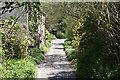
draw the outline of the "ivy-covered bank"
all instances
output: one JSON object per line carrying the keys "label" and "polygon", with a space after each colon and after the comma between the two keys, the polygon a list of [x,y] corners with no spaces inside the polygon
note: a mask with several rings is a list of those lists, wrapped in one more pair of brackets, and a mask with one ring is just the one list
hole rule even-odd
{"label": "ivy-covered bank", "polygon": [[[26,25],[20,24],[21,23],[16,23],[11,32],[7,34],[8,31],[12,24],[12,21],[8,21],[2,20],[1,19],[0,24],[5,25],[2,27],[0,27],[0,32],[1,32],[0,34],[1,40],[0,40],[2,45],[0,47],[0,52],[1,50],[0,57],[0,77],[1,79],[6,78],[35,78],[37,74],[35,68],[35,66],[41,62],[44,58],[44,54],[48,51],[50,46],[51,46],[51,37],[52,33],[51,35],[47,30],[47,28],[45,32],[46,38],[46,42],[45,46],[41,45],[39,49],[34,47],[35,43],[35,39],[31,37],[30,36],[28,40],[26,40],[26,33],[27,33],[26,29]],[[26,48],[28,44],[29,46],[27,51],[26,53]]]}

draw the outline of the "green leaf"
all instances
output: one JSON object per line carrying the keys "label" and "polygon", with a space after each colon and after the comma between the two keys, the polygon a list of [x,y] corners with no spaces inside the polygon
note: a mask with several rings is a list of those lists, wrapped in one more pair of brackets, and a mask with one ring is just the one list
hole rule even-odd
{"label": "green leaf", "polygon": [[14,38],[12,39],[10,40],[13,41],[16,39]]}
{"label": "green leaf", "polygon": [[16,19],[16,17],[10,16],[10,19],[9,20],[11,21]]}
{"label": "green leaf", "polygon": [[40,19],[40,23],[42,23],[42,19]]}
{"label": "green leaf", "polygon": [[13,38],[14,36],[15,35],[11,35],[10,38]]}
{"label": "green leaf", "polygon": [[5,52],[3,50],[1,54],[4,55],[5,55]]}
{"label": "green leaf", "polygon": [[6,35],[4,33],[0,33],[0,37],[4,37]]}

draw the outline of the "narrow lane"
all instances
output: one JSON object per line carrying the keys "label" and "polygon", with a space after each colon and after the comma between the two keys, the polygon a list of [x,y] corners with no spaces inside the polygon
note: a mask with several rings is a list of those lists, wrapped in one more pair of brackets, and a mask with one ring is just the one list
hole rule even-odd
{"label": "narrow lane", "polygon": [[72,66],[67,59],[65,54],[63,46],[65,39],[59,39],[55,40],[52,40],[52,45],[49,52],[46,54],[45,60],[43,60],[41,64],[37,65],[37,67],[38,73],[37,78],[49,78],[47,79],[56,78],[76,78],[74,71],[74,68],[73,70]]}

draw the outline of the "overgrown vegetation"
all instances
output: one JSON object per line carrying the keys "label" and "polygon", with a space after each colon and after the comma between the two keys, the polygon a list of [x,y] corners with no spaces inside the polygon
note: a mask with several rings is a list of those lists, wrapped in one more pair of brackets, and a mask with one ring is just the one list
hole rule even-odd
{"label": "overgrown vegetation", "polygon": [[35,66],[36,64],[40,64],[40,63],[44,58],[44,54],[48,51],[50,46],[51,46],[51,39],[50,34],[46,29],[46,38],[47,38],[46,42],[46,46],[41,45],[40,49],[36,48],[32,47],[34,48],[29,47],[29,49],[27,53],[26,52],[26,48],[28,43],[30,46],[34,44],[32,43],[35,43],[35,40],[30,38],[28,39],[30,40],[26,40],[26,34],[27,32],[25,27],[27,26],[25,25],[23,25],[19,23],[16,23],[14,27],[11,32],[11,33],[8,34],[8,36],[4,36],[7,34],[8,30],[12,23],[12,22],[7,21],[3,20],[0,20],[1,24],[6,25],[6,27],[1,28],[1,38],[2,36],[1,42],[2,42],[0,58],[1,59],[0,62],[0,78],[35,78],[37,74],[36,73]]}
{"label": "overgrown vegetation", "polygon": [[64,44],[64,49],[67,57],[71,62],[74,66],[75,69],[77,69],[77,66],[76,68],[77,64],[77,58],[75,49],[72,47],[72,41],[70,40],[66,40]]}
{"label": "overgrown vegetation", "polygon": [[31,60],[33,60],[36,64],[40,64],[40,62],[44,59],[43,50],[42,49],[32,48],[29,50],[29,54],[31,57],[30,56]]}
{"label": "overgrown vegetation", "polygon": [[[50,11],[47,13],[48,17],[54,18],[54,22],[48,23],[52,26],[53,30],[60,31],[64,30],[63,32],[67,34],[64,34],[68,40],[69,39],[72,43],[71,42],[72,46],[68,44],[71,43],[68,41],[66,41],[64,45],[65,49],[67,55],[70,60],[74,60],[74,55],[77,56],[75,61],[77,61],[76,69],[77,76],[80,78],[96,78],[101,80],[112,79],[112,80],[117,79],[120,75],[120,52],[119,48],[120,44],[119,42],[120,38],[119,33],[120,35],[120,23],[119,25],[120,18],[119,20],[120,14],[120,4],[119,2],[113,3],[115,2],[111,2],[101,3],[94,2],[92,3],[63,3],[59,4],[59,3],[52,4],[52,3],[47,4],[43,4],[49,7]],[[53,25],[57,26],[55,29]],[[52,14],[54,15],[52,16],[48,16]],[[61,28],[64,26],[64,29]],[[49,10],[44,9],[47,11]],[[54,12],[59,11],[56,13]],[[75,53],[74,51],[75,49]]]}
{"label": "overgrown vegetation", "polygon": [[0,71],[1,75],[0,73],[0,78],[35,78],[37,74],[36,74],[34,61],[33,63],[31,60],[27,59],[23,58],[25,59],[8,59],[3,61],[3,64],[0,65]]}
{"label": "overgrown vegetation", "polygon": [[[108,5],[108,3],[103,4],[97,3],[96,2],[92,8],[96,10],[87,11],[89,12],[79,20],[79,25],[77,25],[74,29],[74,37],[77,45],[77,49],[79,50],[77,54],[78,58],[77,69],[77,73],[79,77],[86,78],[86,77],[93,78],[97,78],[101,80],[106,79],[118,79],[119,74],[119,57],[119,47],[118,49],[119,42],[119,38],[118,33],[117,33],[112,29],[120,25],[114,24],[116,23],[109,22],[109,20],[114,21],[115,18],[112,18],[114,16],[116,16],[110,10],[114,8],[110,8],[109,7],[109,6],[114,5],[114,7],[116,7],[117,10],[119,10],[118,5],[120,3],[111,3]],[[105,8],[106,11],[101,10],[100,12],[97,12],[98,9],[94,6],[99,5]],[[104,15],[100,13],[103,12],[107,13],[106,17],[105,19]],[[112,14],[110,19],[110,16],[107,16],[111,13]],[[118,31],[119,28],[117,27],[116,31]],[[114,35],[111,37],[109,36]],[[89,5],[91,4],[86,4]],[[88,9],[87,7],[86,10]],[[113,44],[116,43],[118,44]],[[112,41],[112,45],[111,43]],[[93,12],[95,13],[92,13]],[[104,21],[105,20],[107,21]],[[112,39],[113,38],[115,39]]]}
{"label": "overgrown vegetation", "polygon": [[[101,80],[114,80],[119,78],[120,74],[120,22],[120,2],[110,2],[102,3],[104,2],[98,3],[100,2],[83,3],[79,2],[73,3],[41,3],[41,4],[38,2],[34,3],[30,2],[29,3],[25,2],[21,3],[17,2],[16,3],[12,2],[13,3],[6,2],[5,5],[7,5],[2,8],[2,13],[6,13],[7,11],[11,11],[14,9],[13,4],[20,7],[22,6],[26,7],[24,11],[27,13],[30,12],[29,15],[31,15],[30,22],[29,20],[30,25],[30,29],[26,31],[27,27],[18,23],[17,23],[12,27],[8,26],[13,24],[11,23],[13,22],[8,22],[6,23],[5,21],[1,22],[2,27],[4,24],[4,28],[1,27],[1,34],[0,36],[2,37],[1,41],[3,45],[0,48],[1,53],[0,56],[1,61],[0,65],[0,69],[1,68],[6,70],[1,70],[1,76],[3,77],[4,74],[6,74],[6,78],[19,76],[20,77],[35,77],[32,75],[35,75],[35,71],[31,68],[29,70],[29,67],[24,69],[20,72],[25,72],[24,76],[20,73],[16,75],[15,76],[16,72],[13,72],[14,75],[10,75],[13,74],[8,75],[7,71],[12,72],[13,66],[14,68],[13,64],[18,68],[15,69],[19,71],[19,66],[16,65],[21,61],[19,65],[26,64],[24,63],[31,64],[28,66],[32,66],[34,67],[33,63],[40,63],[41,60],[44,59],[44,55],[48,50],[48,49],[51,45],[51,39],[62,38],[66,38],[69,40],[65,42],[64,46],[66,54],[68,58],[75,66],[76,72],[78,77],[81,78],[95,78]],[[35,40],[36,36],[40,39],[41,36],[39,32],[38,34],[37,28],[38,30],[38,25],[42,23],[41,19],[39,15],[42,14],[42,10],[45,11],[46,13],[46,34],[45,32],[46,37],[45,38],[46,42],[45,45],[47,46],[39,45],[41,41],[42,40]],[[30,54],[26,50],[28,46],[29,45],[30,45],[35,47],[30,49],[29,48]],[[8,65],[6,68],[6,64],[10,64],[12,69],[8,68]],[[12,17],[11,19],[15,22],[17,18]],[[14,58],[15,62],[16,63],[11,63],[12,58]],[[48,31],[57,36],[56,37],[52,35],[51,36]],[[34,46],[34,44],[35,43],[37,43],[38,41],[38,46]],[[40,9],[40,5],[42,9],[43,10]],[[9,28],[11,28],[10,30],[9,32]],[[30,37],[27,36],[29,35]]]}
{"label": "overgrown vegetation", "polygon": [[[24,6],[26,8],[22,11],[24,12],[20,14],[20,16],[16,17],[11,16],[9,20],[8,21],[4,20],[0,20],[0,26],[1,24],[0,31],[0,67],[0,79],[7,78],[36,78],[36,74],[37,75],[35,67],[36,65],[41,63],[41,62],[44,58],[44,54],[48,51],[50,46],[51,46],[51,38],[50,34],[47,30],[45,31],[46,35],[46,41],[45,45],[41,44],[43,42],[39,39],[41,39],[41,36],[39,36],[38,29],[39,23],[43,23],[43,22],[39,16],[44,13],[38,14],[36,14],[36,12],[40,12],[40,8],[39,3],[29,3],[25,2],[21,3],[17,2],[16,3],[12,2],[5,2],[5,6],[1,8],[3,14],[10,10],[10,9],[14,10],[17,6],[18,8]],[[27,23],[20,23],[17,21],[19,17],[26,13],[30,13],[27,15],[35,15],[31,17],[30,17],[28,21],[29,25],[29,29],[27,25]],[[37,6],[37,8],[34,7]],[[34,5],[36,6],[32,6],[33,5]],[[31,5],[32,7],[30,8]],[[15,8],[15,4],[16,6]],[[6,7],[7,5],[7,9]],[[4,12],[5,10],[6,12]],[[14,7],[11,7],[12,6]],[[40,21],[42,22],[39,22]]]}

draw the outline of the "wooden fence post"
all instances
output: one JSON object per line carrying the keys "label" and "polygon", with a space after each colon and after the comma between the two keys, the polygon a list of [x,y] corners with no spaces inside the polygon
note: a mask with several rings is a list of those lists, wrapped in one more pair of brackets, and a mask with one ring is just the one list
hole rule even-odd
{"label": "wooden fence post", "polygon": [[27,13],[27,27],[26,31],[27,29],[26,36],[26,42],[27,40],[26,49],[26,58],[28,55],[28,45],[29,33],[29,13]]}
{"label": "wooden fence post", "polygon": [[45,24],[44,26],[45,22],[45,16],[42,15],[42,45],[46,46],[45,45]]}

